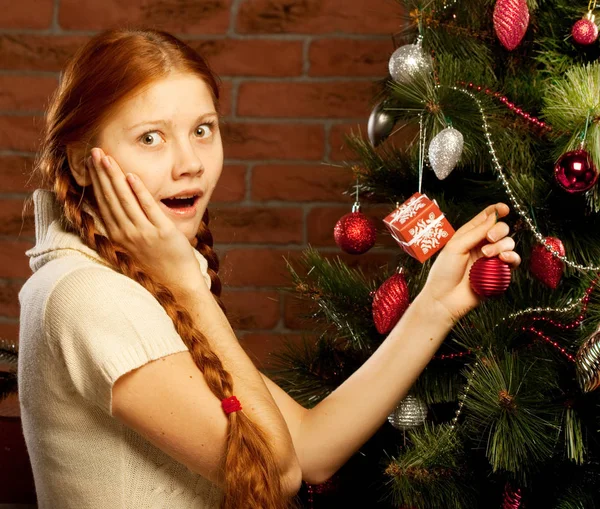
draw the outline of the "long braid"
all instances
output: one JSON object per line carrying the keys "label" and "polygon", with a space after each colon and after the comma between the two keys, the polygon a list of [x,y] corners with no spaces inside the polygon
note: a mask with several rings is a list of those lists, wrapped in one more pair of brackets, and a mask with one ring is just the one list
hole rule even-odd
{"label": "long braid", "polygon": [[200,226],[195,238],[195,247],[204,257],[208,263],[208,273],[211,279],[211,291],[214,295],[216,300],[223,311],[226,311],[225,307],[220,298],[222,289],[221,281],[218,275],[219,265],[219,260],[217,255],[213,248],[213,238],[209,228],[209,223],[210,219],[208,209],[206,209],[203,216]]}
{"label": "long braid", "polygon": [[[54,191],[64,211],[66,228],[80,237],[85,244],[99,253],[114,269],[138,282],[156,298],[173,321],[176,329],[189,350],[194,361],[203,374],[208,386],[219,401],[233,395],[233,381],[230,373],[225,370],[220,359],[212,350],[206,337],[194,327],[192,318],[185,308],[178,304],[173,293],[164,285],[153,280],[138,266],[131,255],[96,229],[93,217],[78,206],[80,199],[69,181],[69,176],[63,173],[56,176]],[[263,431],[242,412],[228,413],[230,428],[224,465],[225,493],[222,509],[284,509],[291,506],[284,496],[281,482],[273,483],[273,479],[280,479],[279,469]],[[264,482],[257,482],[256,476],[247,475],[250,470],[257,472]],[[211,245],[198,242],[202,246],[206,246],[214,254]],[[207,227],[201,238],[211,234]],[[264,458],[258,463],[257,458]]]}

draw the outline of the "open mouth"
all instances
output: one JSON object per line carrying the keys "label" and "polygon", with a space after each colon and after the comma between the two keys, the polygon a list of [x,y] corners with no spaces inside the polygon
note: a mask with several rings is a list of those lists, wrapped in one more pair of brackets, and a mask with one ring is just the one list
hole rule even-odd
{"label": "open mouth", "polygon": [[171,209],[176,210],[184,210],[193,207],[197,202],[200,196],[196,195],[188,198],[166,198],[161,200],[161,202]]}

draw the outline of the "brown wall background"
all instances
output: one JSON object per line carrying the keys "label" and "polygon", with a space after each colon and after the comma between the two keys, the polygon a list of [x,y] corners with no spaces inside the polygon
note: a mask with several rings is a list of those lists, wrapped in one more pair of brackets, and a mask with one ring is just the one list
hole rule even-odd
{"label": "brown wall background", "polygon": [[[22,216],[23,202],[36,186],[27,179],[37,147],[48,97],[58,84],[59,71],[75,49],[97,32],[106,28],[147,26],[165,29],[184,39],[205,56],[223,81],[222,103],[226,124],[224,128],[225,168],[210,205],[211,226],[220,259],[224,298],[236,335],[259,366],[270,366],[270,353],[279,349],[283,336],[295,339],[313,332],[310,322],[302,318],[307,306],[283,289],[291,283],[283,256],[294,262],[309,243],[329,256],[341,255],[349,263],[377,269],[399,251],[383,231],[375,248],[360,257],[344,255],[334,244],[332,233],[335,222],[351,209],[352,198],[342,194],[352,184],[349,172],[338,165],[352,156],[343,149],[343,135],[359,128],[365,133],[376,81],[387,74],[387,62],[394,48],[391,37],[400,27],[400,6],[392,0],[67,0],[0,0],[0,336],[18,341],[18,291],[31,272],[24,251],[34,244],[34,228],[32,215]],[[5,446],[0,458],[0,478],[13,488],[13,499],[18,480],[6,465],[12,448]],[[0,416],[16,415],[19,409],[14,398],[0,405]],[[363,207],[363,211],[379,219],[390,211],[390,206]]]}

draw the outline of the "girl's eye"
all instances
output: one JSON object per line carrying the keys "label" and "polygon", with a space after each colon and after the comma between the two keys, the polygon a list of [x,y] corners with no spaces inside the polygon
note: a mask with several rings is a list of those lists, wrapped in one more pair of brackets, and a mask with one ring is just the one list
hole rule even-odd
{"label": "girl's eye", "polygon": [[148,146],[152,146],[154,141],[159,139],[158,133],[154,131],[150,132],[148,132],[143,134],[140,138],[143,144],[147,145]]}
{"label": "girl's eye", "polygon": [[213,122],[209,122],[201,125],[197,127],[195,133],[201,138],[205,138],[209,137],[212,133],[213,131],[214,123]]}
{"label": "girl's eye", "polygon": [[[212,135],[215,126],[214,122],[208,122],[198,126],[195,132],[196,136],[202,139],[208,138]],[[148,131],[140,136],[140,140],[144,145],[149,146],[155,146],[160,139],[161,139],[157,131]]]}

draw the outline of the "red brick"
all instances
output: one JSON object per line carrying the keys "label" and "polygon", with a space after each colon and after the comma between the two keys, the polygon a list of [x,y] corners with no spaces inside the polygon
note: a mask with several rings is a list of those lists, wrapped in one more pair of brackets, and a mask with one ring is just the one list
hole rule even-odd
{"label": "red brick", "polygon": [[48,71],[61,71],[67,61],[79,47],[89,40],[89,37],[79,36],[55,36],[19,34],[5,34],[0,36],[0,61],[3,69],[43,70]]}
{"label": "red brick", "polygon": [[35,236],[35,231],[33,213],[33,207],[30,206],[24,211],[24,200],[20,199],[0,199],[0,235],[7,236]]}
{"label": "red brick", "polygon": [[398,31],[403,24],[401,7],[395,2],[372,2],[372,0],[356,0],[349,2],[345,0],[245,0],[241,5],[238,16],[237,31],[245,33],[329,33],[392,34]]}
{"label": "red brick", "polygon": [[329,165],[274,165],[255,166],[252,171],[252,199],[257,200],[317,201],[348,201],[348,197],[343,195],[353,181],[351,171]]}
{"label": "red brick", "polygon": [[231,98],[232,90],[232,84],[230,80],[222,80],[222,85],[221,83],[219,102],[220,114],[224,116],[231,115],[232,111],[232,96]]}
{"label": "red brick", "polygon": [[27,110],[45,110],[48,104],[49,97],[58,85],[58,80],[52,77],[32,76],[4,75],[0,75],[0,109],[20,111]]}
{"label": "red brick", "polygon": [[[351,205],[343,207],[316,207],[311,210],[307,217],[307,227],[308,243],[315,246],[336,246],[333,235],[333,230],[335,225],[340,218],[351,211]],[[393,206],[383,205],[378,206],[363,206],[360,211],[373,220],[377,228],[378,233],[375,245],[373,249],[380,247],[393,247],[397,245],[387,230],[382,221],[393,209]]]}
{"label": "red brick", "polygon": [[220,243],[245,243],[298,244],[302,242],[303,234],[303,211],[299,208],[249,207],[236,206],[232,208],[213,207],[211,221],[211,230],[215,239]]}
{"label": "red brick", "polygon": [[[218,202],[236,202],[244,199],[246,191],[246,166],[240,165],[225,165],[222,172],[217,185],[211,197],[211,204]],[[212,210],[212,206],[209,208]]]}
{"label": "red brick", "polygon": [[34,162],[34,157],[6,155],[0,157],[0,193],[13,192],[22,192],[31,191],[40,186],[34,181],[29,182],[30,177]]}
{"label": "red brick", "polygon": [[39,149],[44,118],[40,116],[33,117],[28,115],[26,116],[14,116],[2,115],[0,118],[0,150],[7,149],[11,150],[35,152]]}
{"label": "red brick", "polygon": [[32,273],[29,267],[29,259],[24,253],[33,246],[33,242],[0,240],[0,277],[17,278],[28,278]]}
{"label": "red brick", "polygon": [[310,46],[309,55],[310,65],[309,76],[362,76],[385,77],[389,72],[388,67],[389,59],[394,49],[391,39],[381,40],[373,40],[334,38],[336,39],[321,39],[313,41]]}
{"label": "red brick", "polygon": [[207,59],[211,66],[219,75],[232,76],[297,76],[302,74],[303,68],[303,45],[302,41],[222,39],[218,40],[185,41],[200,54]]}
{"label": "red brick", "polygon": [[322,125],[293,124],[289,123],[274,124],[250,122],[252,123],[227,123],[223,125],[225,157],[235,159],[294,159],[321,160],[324,154],[324,130]]}
{"label": "red brick", "polygon": [[60,0],[59,24],[63,29],[74,30],[98,30],[116,27],[147,26],[176,33],[185,33],[206,34],[225,33],[229,26],[229,11],[231,0],[206,0],[194,2],[179,0],[130,0],[126,2],[119,0],[107,0],[103,2],[97,2],[93,0]]}
{"label": "red brick", "polygon": [[245,286],[274,287],[291,284],[291,277],[284,258],[291,261],[297,260],[302,252],[283,249],[259,249],[249,248],[247,249],[229,249],[221,259],[221,269],[219,273],[223,282],[230,286]]}
{"label": "red brick", "polygon": [[6,339],[18,345],[19,337],[19,323],[4,322],[0,322],[0,338]]}
{"label": "red brick", "polygon": [[253,82],[243,83],[240,87],[238,97],[238,115],[243,116],[343,118],[368,116],[370,111],[369,105],[374,93],[373,84],[368,82],[342,81],[323,83],[275,83]]}
{"label": "red brick", "polygon": [[[285,341],[288,340],[296,344],[300,345],[302,342],[303,335],[295,333],[249,333],[243,335],[240,339],[240,343],[246,352],[253,361],[258,369],[265,369],[274,367],[278,362],[274,354],[285,351]],[[317,337],[308,335],[303,336],[309,341],[315,341]]]}
{"label": "red brick", "polygon": [[19,308],[18,294],[23,284],[23,281],[7,280],[0,279],[0,316],[7,317],[19,317],[20,307]]}
{"label": "red brick", "polygon": [[0,28],[18,28],[41,29],[50,27],[52,20],[54,4],[54,0],[23,0],[16,2],[12,0],[4,0],[0,2]]}
{"label": "red brick", "polygon": [[232,291],[226,289],[223,293],[223,301],[226,306],[228,318],[233,328],[246,330],[251,329],[271,329],[277,325],[280,317],[279,294],[275,291]]}
{"label": "red brick", "polygon": [[306,298],[301,298],[297,295],[291,294],[286,294],[284,300],[284,323],[286,328],[293,329],[315,330],[316,322],[310,315],[316,311],[317,307],[315,302]]}

